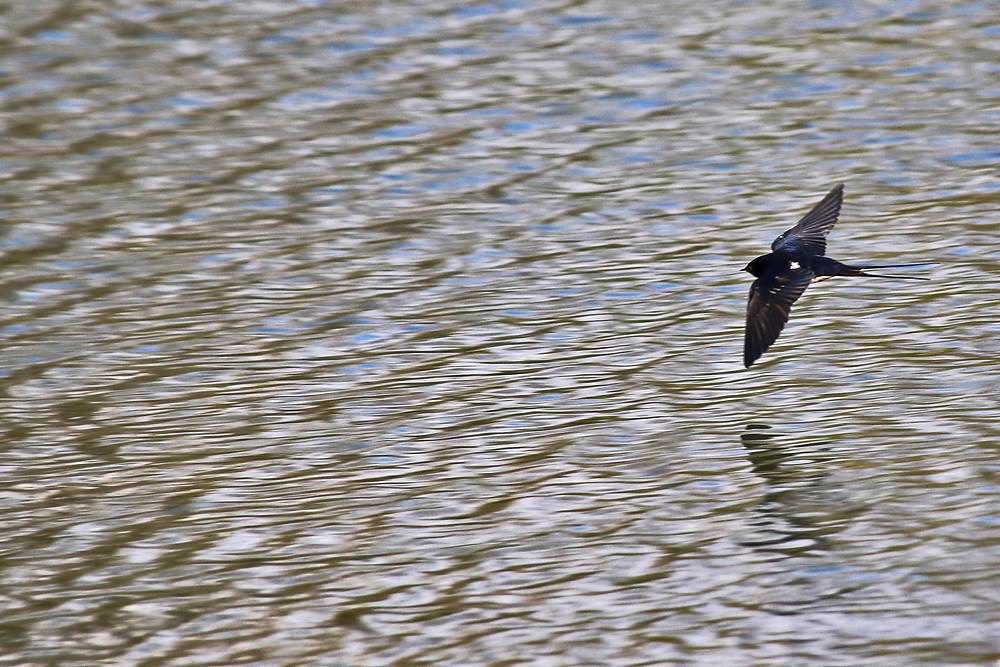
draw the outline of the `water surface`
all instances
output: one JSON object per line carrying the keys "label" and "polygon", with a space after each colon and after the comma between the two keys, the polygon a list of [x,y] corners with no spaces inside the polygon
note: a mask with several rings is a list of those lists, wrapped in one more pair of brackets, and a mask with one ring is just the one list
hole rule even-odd
{"label": "water surface", "polygon": [[[3,225],[0,229],[4,539],[0,543],[0,665],[773,665],[804,666],[988,665],[1000,658],[1000,471],[997,198],[1000,26],[993,3],[705,3],[501,2],[204,2],[11,5],[2,10]],[[748,276],[738,271],[839,181],[848,195],[829,253],[845,262],[926,262],[931,283],[837,279],[809,289],[777,344],[749,371],[740,362]]]}

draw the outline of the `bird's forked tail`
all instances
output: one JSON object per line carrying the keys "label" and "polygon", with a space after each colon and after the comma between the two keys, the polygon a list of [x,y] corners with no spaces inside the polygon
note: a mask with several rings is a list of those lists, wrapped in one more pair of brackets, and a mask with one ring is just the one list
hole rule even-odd
{"label": "bird's forked tail", "polygon": [[858,270],[858,273],[854,274],[859,276],[909,280],[931,280],[926,277],[877,274],[867,272],[866,269],[898,268],[924,266],[927,264],[914,263],[909,264],[877,265],[856,265],[849,267]]}

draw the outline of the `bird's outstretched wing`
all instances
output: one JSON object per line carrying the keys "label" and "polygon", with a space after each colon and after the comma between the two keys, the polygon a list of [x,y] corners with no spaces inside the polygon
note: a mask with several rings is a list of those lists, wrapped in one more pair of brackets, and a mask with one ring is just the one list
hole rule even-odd
{"label": "bird's outstretched wing", "polygon": [[766,274],[754,281],[750,288],[744,344],[744,367],[750,367],[777,339],[788,319],[791,306],[804,292],[816,274],[809,269],[800,268],[777,274]]}
{"label": "bird's outstretched wing", "polygon": [[824,255],[826,248],[826,237],[837,221],[842,204],[844,184],[838,184],[792,228],[786,231],[776,238],[772,244],[772,251],[797,251],[815,255]]}

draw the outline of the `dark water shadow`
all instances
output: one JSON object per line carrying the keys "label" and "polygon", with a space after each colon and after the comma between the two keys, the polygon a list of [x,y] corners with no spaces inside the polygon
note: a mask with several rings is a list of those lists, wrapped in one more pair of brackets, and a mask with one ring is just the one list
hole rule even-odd
{"label": "dark water shadow", "polygon": [[748,424],[740,438],[755,472],[764,482],[767,489],[750,523],[751,533],[742,543],[756,549],[793,555],[806,555],[830,549],[830,537],[843,530],[849,522],[864,511],[864,505],[850,500],[829,481],[830,471],[836,469],[836,456],[829,450],[828,443],[795,444],[787,442],[780,434],[770,432],[771,426],[758,423]]}

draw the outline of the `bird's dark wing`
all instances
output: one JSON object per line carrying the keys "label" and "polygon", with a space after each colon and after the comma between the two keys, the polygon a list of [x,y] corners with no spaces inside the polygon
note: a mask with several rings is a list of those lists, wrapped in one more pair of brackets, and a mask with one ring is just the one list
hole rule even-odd
{"label": "bird's dark wing", "polygon": [[803,252],[814,255],[824,255],[826,248],[826,237],[837,221],[843,200],[843,184],[838,184],[792,228],[786,231],[776,238],[771,246],[773,251],[785,250]]}
{"label": "bird's dark wing", "polygon": [[816,274],[809,269],[798,268],[779,274],[766,274],[754,281],[750,289],[747,313],[744,347],[744,367],[750,367],[776,340],[788,319],[791,306],[804,292]]}

